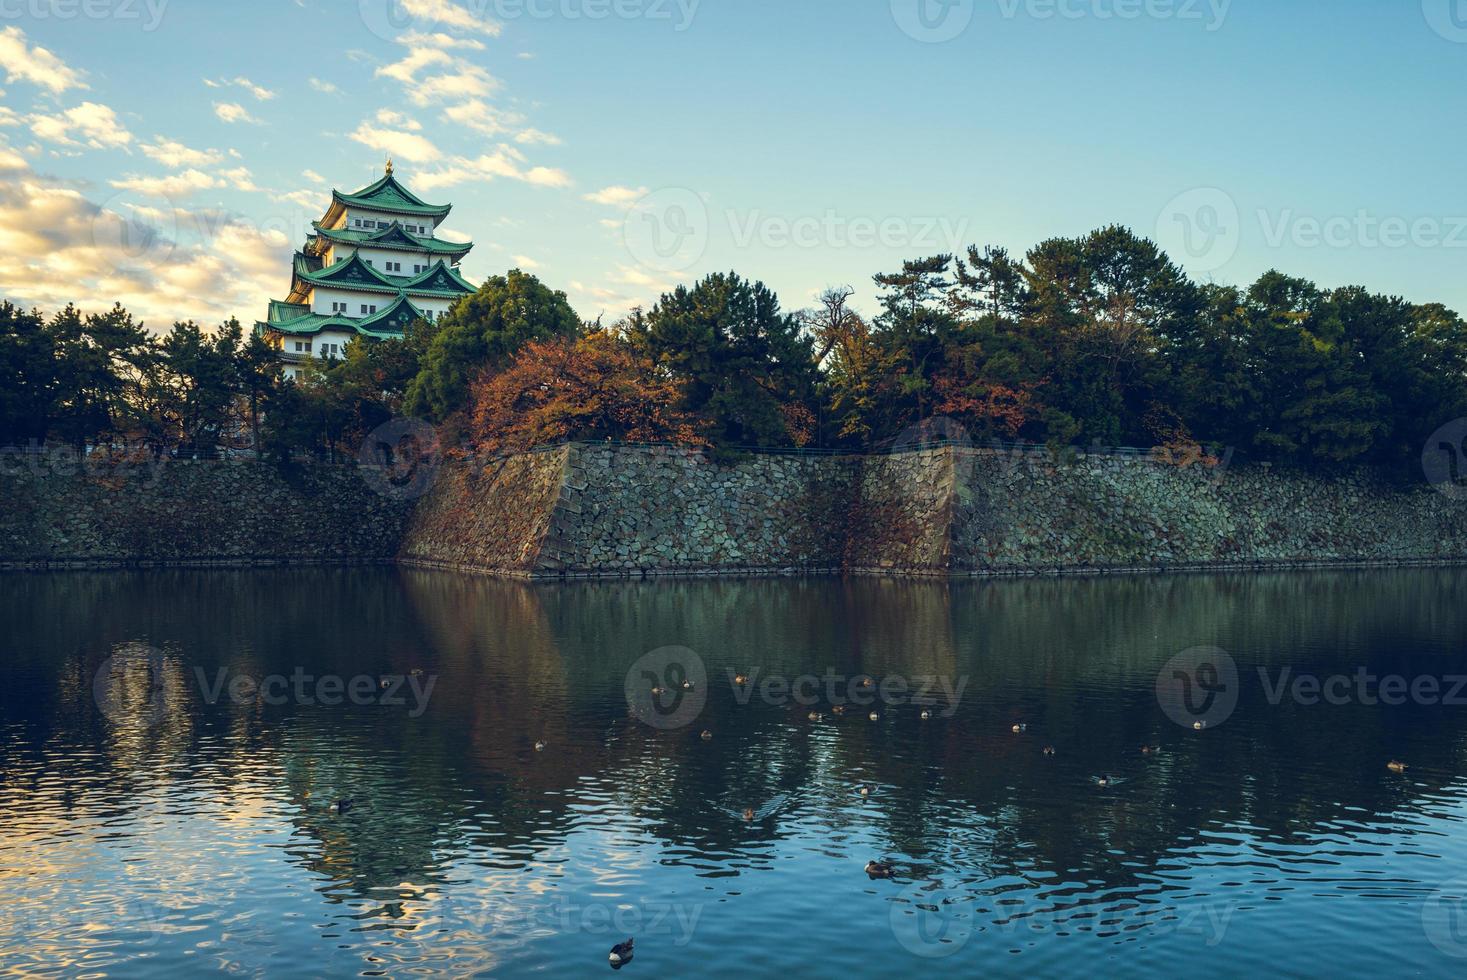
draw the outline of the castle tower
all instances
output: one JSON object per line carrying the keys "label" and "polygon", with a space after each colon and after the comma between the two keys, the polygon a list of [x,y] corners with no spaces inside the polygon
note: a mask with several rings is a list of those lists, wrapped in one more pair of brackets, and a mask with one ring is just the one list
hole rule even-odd
{"label": "castle tower", "polygon": [[350,195],[333,190],[330,206],[294,259],[292,284],[286,300],[271,300],[266,319],[255,327],[281,353],[287,378],[297,378],[308,360],[339,358],[353,338],[400,338],[415,319],[435,320],[475,287],[459,274],[458,265],[473,245],[437,239],[435,231],[451,210],[451,205],[428,205],[397,181],[391,160],[382,179]]}

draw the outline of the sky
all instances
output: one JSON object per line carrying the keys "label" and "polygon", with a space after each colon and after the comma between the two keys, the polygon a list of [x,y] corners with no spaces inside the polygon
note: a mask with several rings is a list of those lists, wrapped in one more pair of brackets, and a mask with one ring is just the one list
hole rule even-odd
{"label": "sky", "polygon": [[1118,223],[1156,240],[1198,280],[1245,285],[1272,267],[1330,286],[1353,285],[1467,311],[1467,0],[558,0],[0,0],[0,298],[52,312],[70,301],[92,311],[119,301],[161,331],[175,320],[253,322],[289,290],[289,257],[327,207],[333,186],[349,193],[379,178],[390,155],[404,184],[429,201],[455,205],[441,236],[477,242],[463,269],[475,282],[518,266],[566,293],[582,317],[612,320],[677,284],[730,268],[772,286],[788,310],[809,306],[826,286],[852,285],[860,309],[876,306],[872,276],[913,258],[995,243],[1021,253],[1040,241]]}

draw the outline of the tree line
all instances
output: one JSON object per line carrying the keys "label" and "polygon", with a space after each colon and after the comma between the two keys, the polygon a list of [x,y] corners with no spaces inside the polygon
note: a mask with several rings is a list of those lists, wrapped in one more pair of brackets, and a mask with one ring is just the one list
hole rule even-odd
{"label": "tree line", "polygon": [[1055,445],[1228,447],[1250,458],[1315,468],[1362,463],[1396,467],[1418,457],[1427,436],[1446,420],[1467,415],[1467,327],[1454,311],[1348,287],[1330,289],[1271,270],[1247,288],[1194,282],[1151,242],[1117,226],[1076,238],[1051,238],[1019,257],[994,246],[914,259],[875,277],[879,305],[868,317],[851,306],[852,289],[830,288],[813,309],[786,312],[770,288],[732,272],[709,275],[610,325],[582,321],[561,293],[518,269],[491,279],[435,322],[414,324],[403,339],[351,343],[340,359],[310,361],[301,380],[284,382],[276,353],[232,319],[212,332],[186,321],[155,337],[123,309],[85,316],[70,307],[48,320],[8,303],[0,304],[0,444],[53,441],[208,453],[245,443],[275,456],[350,457],[372,429],[403,414],[431,420],[451,447],[502,453],[571,439],[675,442],[730,453],[745,447],[881,448],[940,419],[956,422],[973,440],[1020,439]]}

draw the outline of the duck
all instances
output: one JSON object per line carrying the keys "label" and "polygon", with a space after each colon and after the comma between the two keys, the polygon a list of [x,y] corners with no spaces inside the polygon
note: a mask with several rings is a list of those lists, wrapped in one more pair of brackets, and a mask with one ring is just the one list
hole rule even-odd
{"label": "duck", "polygon": [[1207,722],[1202,720],[1194,722],[1193,729],[1196,731],[1201,731],[1207,729]]}
{"label": "duck", "polygon": [[891,878],[895,872],[894,866],[888,863],[874,860],[870,860],[865,867],[865,871],[872,879],[887,878]]}
{"label": "duck", "polygon": [[693,682],[689,680],[684,680],[681,686],[683,690],[688,691],[692,691],[694,688]]}
{"label": "duck", "polygon": [[1146,755],[1151,755],[1158,754],[1160,750],[1158,747],[1147,745],[1143,745],[1140,750],[1141,754]]}
{"label": "duck", "polygon": [[1013,733],[1018,734],[1023,733],[1027,731],[1027,724],[1023,723],[1013,724],[1012,729],[1011,729]]}
{"label": "duck", "polygon": [[709,730],[704,730],[701,734],[701,739],[705,741],[709,741],[713,739],[713,733]]}
{"label": "duck", "polygon": [[874,711],[869,714],[869,721],[876,722],[880,721],[880,714]]}
{"label": "duck", "polygon": [[1052,757],[1057,754],[1054,746],[1047,746],[1042,750],[1045,757]]}
{"label": "duck", "polygon": [[654,686],[651,690],[651,695],[658,697],[662,696],[665,692],[665,689],[660,686]]}
{"label": "duck", "polygon": [[1390,771],[1398,773],[1404,773],[1409,768],[1407,764],[1395,760],[1389,762],[1387,767]]}
{"label": "duck", "polygon": [[735,684],[742,686],[746,685],[749,679],[747,675],[741,673],[735,675],[734,680]]}
{"label": "duck", "polygon": [[1112,778],[1106,774],[1095,778],[1095,782],[1098,787],[1105,788],[1110,786],[1112,782]]}
{"label": "duck", "polygon": [[333,807],[338,815],[346,815],[355,805],[355,799],[348,798],[337,801]]}
{"label": "duck", "polygon": [[873,791],[872,787],[868,785],[861,785],[858,790],[859,794],[864,797],[869,797]]}
{"label": "duck", "polygon": [[842,705],[833,705],[831,710],[834,715],[840,716],[844,715],[846,708]]}
{"label": "duck", "polygon": [[812,710],[807,716],[809,721],[816,722],[823,720],[823,714]]}
{"label": "duck", "polygon": [[424,676],[424,671],[420,668],[413,668],[410,672],[410,676],[417,678]]}
{"label": "duck", "polygon": [[920,713],[920,719],[924,721],[930,720],[932,716],[932,713],[930,709],[923,709]]}
{"label": "duck", "polygon": [[624,943],[620,943],[613,946],[609,954],[609,962],[612,968],[618,970],[631,961],[634,954],[634,938],[628,938]]}
{"label": "duck", "polygon": [[535,743],[534,748],[536,752],[544,752],[548,746],[544,741],[538,740]]}
{"label": "duck", "polygon": [[873,678],[866,676],[859,681],[859,686],[863,689],[869,689],[875,687],[875,682]]}
{"label": "duck", "polygon": [[746,808],[743,812],[743,819],[747,822],[752,822],[755,818],[755,811],[751,808]]}

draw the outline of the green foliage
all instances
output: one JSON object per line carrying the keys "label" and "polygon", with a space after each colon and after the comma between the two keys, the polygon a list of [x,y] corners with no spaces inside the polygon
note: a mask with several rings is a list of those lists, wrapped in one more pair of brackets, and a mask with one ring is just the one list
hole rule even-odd
{"label": "green foliage", "polygon": [[575,336],[581,329],[581,323],[563,292],[550,290],[534,276],[514,269],[505,276],[490,277],[477,292],[462,299],[431,330],[431,338],[423,337],[413,343],[424,344],[419,370],[407,389],[406,409],[409,413],[440,422],[466,406],[470,381],[481,371],[502,369],[518,349],[529,341]]}
{"label": "green foliage", "polygon": [[681,286],[663,297],[647,315],[634,317],[627,329],[632,342],[683,387],[681,409],[700,419],[714,446],[786,446],[802,441],[799,410],[812,400],[818,380],[812,353],[812,341],[802,330],[798,318],[781,313],[778,298],[767,287],[732,273],[710,275],[691,289]]}

